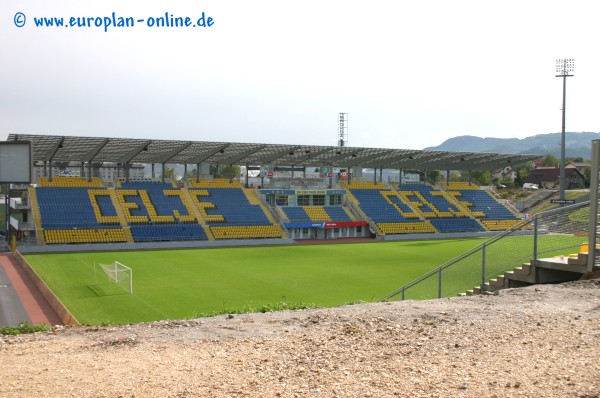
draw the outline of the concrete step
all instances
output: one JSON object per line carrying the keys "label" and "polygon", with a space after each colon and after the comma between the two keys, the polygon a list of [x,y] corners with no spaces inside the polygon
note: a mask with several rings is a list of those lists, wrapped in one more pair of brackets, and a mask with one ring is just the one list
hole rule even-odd
{"label": "concrete step", "polygon": [[526,263],[519,267],[517,267],[513,270],[515,274],[526,275],[530,275],[532,271],[532,266],[528,263]]}
{"label": "concrete step", "polygon": [[532,284],[536,282],[535,279],[535,272],[530,272],[529,274],[523,273],[518,273],[514,271],[507,271],[504,275],[505,279],[512,281],[516,281],[528,283]]}
{"label": "concrete step", "polygon": [[586,253],[580,253],[582,252],[574,254],[570,254],[567,261],[569,265],[587,265],[588,258],[588,254]]}
{"label": "concrete step", "polygon": [[498,287],[504,287],[505,283],[505,279],[504,275],[501,275],[497,277],[493,279],[492,279],[488,282],[489,284],[489,286]]}
{"label": "concrete step", "polygon": [[587,272],[587,263],[583,265],[569,264],[569,257],[556,257],[554,258],[548,258],[538,259],[535,264],[536,267],[541,268],[552,270],[567,272],[571,272],[583,274]]}
{"label": "concrete step", "polygon": [[485,291],[482,292],[482,294],[493,294],[497,292],[506,288],[504,285],[493,285],[490,283],[491,284],[487,284],[486,287]]}

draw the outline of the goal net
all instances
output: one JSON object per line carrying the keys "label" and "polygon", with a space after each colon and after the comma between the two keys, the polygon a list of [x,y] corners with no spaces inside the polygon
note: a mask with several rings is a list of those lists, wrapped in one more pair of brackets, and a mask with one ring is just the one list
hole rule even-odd
{"label": "goal net", "polygon": [[113,285],[119,287],[132,294],[132,269],[117,261],[112,262],[114,263],[108,264],[104,264],[100,263],[98,264],[104,273],[108,278],[112,290]]}

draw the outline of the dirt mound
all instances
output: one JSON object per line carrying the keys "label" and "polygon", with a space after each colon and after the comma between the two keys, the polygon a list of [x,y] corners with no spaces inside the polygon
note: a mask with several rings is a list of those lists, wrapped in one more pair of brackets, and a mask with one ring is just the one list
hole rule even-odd
{"label": "dirt mound", "polygon": [[600,321],[600,280],[503,290],[497,295],[356,305],[337,308],[223,316],[190,320],[166,321],[115,327],[93,327],[57,328],[50,333],[5,337],[0,340],[0,354],[3,364],[0,368],[0,396],[228,397],[237,396],[267,397],[402,396],[445,397],[449,396],[480,397],[537,396],[542,397],[600,397]]}

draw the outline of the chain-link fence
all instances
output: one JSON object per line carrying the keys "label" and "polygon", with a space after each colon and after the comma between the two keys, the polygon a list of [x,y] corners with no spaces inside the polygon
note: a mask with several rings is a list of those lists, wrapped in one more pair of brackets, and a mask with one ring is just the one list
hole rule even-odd
{"label": "chain-link fence", "polygon": [[461,255],[440,266],[419,278],[403,286],[382,298],[381,300],[428,299],[453,296],[477,286],[485,285],[489,280],[506,271],[536,259],[571,253],[588,242],[589,201],[540,213]]}

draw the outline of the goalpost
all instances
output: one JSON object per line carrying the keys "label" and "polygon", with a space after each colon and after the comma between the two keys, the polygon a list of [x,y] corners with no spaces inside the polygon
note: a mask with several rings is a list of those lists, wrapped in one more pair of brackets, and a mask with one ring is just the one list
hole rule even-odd
{"label": "goalpost", "polygon": [[133,291],[133,286],[132,269],[117,261],[112,262],[114,263],[108,264],[97,263],[100,267],[107,276],[111,285],[114,284],[119,286],[124,289],[131,295]]}

